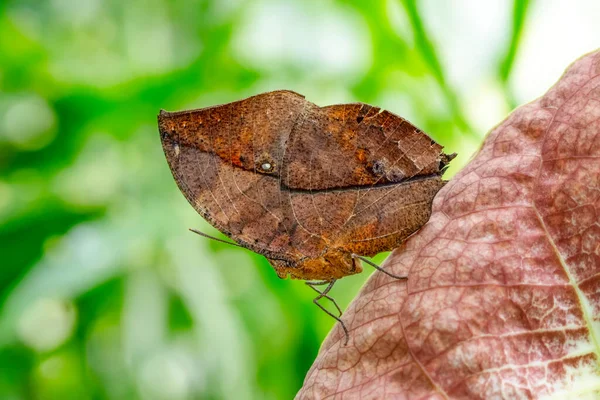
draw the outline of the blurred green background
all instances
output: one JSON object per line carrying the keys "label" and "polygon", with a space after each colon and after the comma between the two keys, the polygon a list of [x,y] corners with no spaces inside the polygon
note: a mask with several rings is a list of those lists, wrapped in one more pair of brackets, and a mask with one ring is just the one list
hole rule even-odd
{"label": "blurred green background", "polygon": [[[280,281],[262,256],[198,237],[186,230],[191,227],[216,234],[192,209],[176,187],[162,153],[155,117],[159,109],[178,110],[234,101],[264,91],[284,88],[297,91],[319,105],[360,101],[380,106],[409,119],[458,156],[447,176],[466,163],[484,135],[515,106],[541,95],[574,59],[598,46],[600,12],[595,1],[560,2],[556,1],[432,1],[156,0],[1,0],[0,9],[0,399],[286,399],[295,395],[333,321],[311,303],[314,293],[300,281]],[[345,307],[372,271],[368,266],[363,274],[342,279],[334,289],[334,296]]]}

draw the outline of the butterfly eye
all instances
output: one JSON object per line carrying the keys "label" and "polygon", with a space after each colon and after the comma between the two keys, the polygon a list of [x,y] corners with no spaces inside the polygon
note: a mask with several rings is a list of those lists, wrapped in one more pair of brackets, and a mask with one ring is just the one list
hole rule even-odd
{"label": "butterfly eye", "polygon": [[272,171],[273,167],[273,165],[272,164],[268,162],[265,162],[261,164],[261,168],[264,172],[268,172]]}

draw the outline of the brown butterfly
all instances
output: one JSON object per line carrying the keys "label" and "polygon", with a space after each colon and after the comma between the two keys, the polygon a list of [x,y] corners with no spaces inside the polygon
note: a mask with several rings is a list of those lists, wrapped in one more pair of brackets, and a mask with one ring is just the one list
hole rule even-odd
{"label": "brown butterfly", "polygon": [[[359,258],[380,269],[363,257],[394,249],[429,220],[432,200],[444,183],[441,176],[452,156],[444,154],[441,146],[402,117],[363,103],[319,107],[292,91],[273,91],[231,103],[202,109],[178,112],[160,112],[158,119],[163,149],[176,182],[191,205],[210,223],[241,246],[266,256],[280,278],[304,279],[319,295],[314,302],[331,316],[343,322],[316,302],[323,297],[330,299],[341,312],[328,293],[336,280],[362,271]],[[314,286],[328,284],[322,292]],[[405,278],[382,271],[399,279]]]}

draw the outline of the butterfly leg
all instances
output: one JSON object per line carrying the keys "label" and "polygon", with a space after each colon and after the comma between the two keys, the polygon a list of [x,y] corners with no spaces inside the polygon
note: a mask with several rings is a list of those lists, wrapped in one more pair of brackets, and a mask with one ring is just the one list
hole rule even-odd
{"label": "butterfly leg", "polygon": [[[336,308],[341,318],[342,312],[339,306],[335,300],[327,294],[332,287],[335,280],[331,281],[321,281],[315,282],[309,281],[305,282],[308,286],[320,295],[314,300],[318,300],[322,297],[327,299],[331,301]],[[330,285],[322,292],[314,286],[324,285],[326,284]]]}
{"label": "butterfly leg", "polygon": [[306,284],[310,286],[320,286],[324,285],[329,284],[332,282],[328,280],[323,280],[321,281],[305,281]]}
{"label": "butterfly leg", "polygon": [[408,279],[408,277],[406,276],[401,276],[393,274],[387,271],[379,266],[368,259],[359,255],[355,254],[351,254],[353,258],[357,258],[366,263],[370,265],[379,271],[389,276],[397,279],[404,280]]}
{"label": "butterfly leg", "polygon": [[[319,294],[314,300],[313,298],[313,303],[316,305],[327,314],[339,322],[343,329],[345,334],[345,341],[344,345],[348,344],[349,337],[349,333],[347,328],[345,324],[341,319],[342,312],[340,308],[337,304],[334,299],[329,296],[328,293],[331,289],[336,281],[335,279],[330,281],[308,282],[305,283]],[[339,312],[339,316],[336,316],[328,310],[322,305],[318,301],[322,298],[326,298],[332,302],[335,306]],[[313,286],[323,285],[325,284],[329,284],[322,292]]]}

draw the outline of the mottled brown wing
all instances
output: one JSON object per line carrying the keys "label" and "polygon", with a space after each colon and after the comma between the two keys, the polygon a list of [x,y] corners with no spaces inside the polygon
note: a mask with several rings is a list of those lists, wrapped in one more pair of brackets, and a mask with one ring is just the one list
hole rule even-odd
{"label": "mottled brown wing", "polygon": [[442,188],[445,183],[440,177],[428,177],[423,179],[409,181],[386,187],[359,190],[359,199],[352,214],[335,240],[339,246],[350,252],[366,256],[372,256],[384,251],[389,251],[395,248],[428,221],[431,213],[431,203],[437,192]]}
{"label": "mottled brown wing", "polygon": [[282,174],[282,182],[288,188],[306,190],[319,190],[357,186],[368,186],[402,182],[417,176],[439,175],[442,147],[405,119],[387,111],[361,103],[320,107],[308,102],[289,139],[286,149]]}
{"label": "mottled brown wing", "polygon": [[[178,186],[195,209],[214,226],[239,243],[270,258],[291,261],[300,257],[291,240],[292,234],[288,232],[294,220],[287,196],[280,189],[278,175],[285,144],[297,118],[306,102],[302,96],[289,91],[279,91],[255,96],[241,101],[203,109],[171,113],[161,112],[158,119],[163,148],[170,167]],[[267,162],[272,168],[267,172],[260,168]]]}
{"label": "mottled brown wing", "polygon": [[288,139],[281,173],[282,185],[289,189],[293,213],[307,231],[326,239],[331,245],[364,255],[371,255],[394,248],[428,220],[433,197],[443,185],[441,174],[450,158],[442,153],[442,147],[406,120],[396,115],[362,103],[321,107],[308,103]]}
{"label": "mottled brown wing", "polygon": [[308,258],[317,258],[333,247],[368,255],[391,249],[428,220],[432,198],[442,185],[441,171],[448,160],[436,143],[405,120],[395,115],[364,104],[340,105],[320,108],[293,92],[279,91],[259,95],[237,102],[204,109],[175,113],[160,113],[159,123],[164,150],[178,185],[195,209],[216,227],[241,244],[272,259],[285,260],[293,264]]}
{"label": "mottled brown wing", "polygon": [[431,203],[436,193],[445,184],[439,176],[434,176],[395,184],[370,187],[339,189],[328,191],[299,192],[290,191],[290,204],[294,217],[303,230],[321,238],[325,241],[326,247],[342,249],[350,253],[371,256],[383,251],[388,251],[396,247],[406,238],[428,221],[431,210]]}

